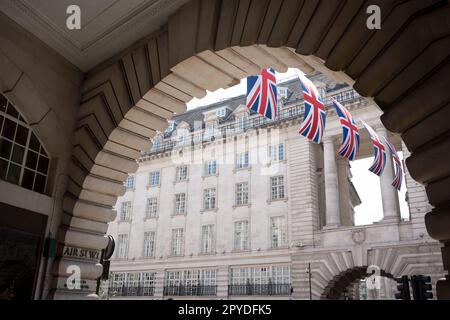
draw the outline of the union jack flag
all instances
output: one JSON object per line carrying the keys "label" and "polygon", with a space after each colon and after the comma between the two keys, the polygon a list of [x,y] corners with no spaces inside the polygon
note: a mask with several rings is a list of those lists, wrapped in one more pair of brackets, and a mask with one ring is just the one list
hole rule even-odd
{"label": "union jack flag", "polygon": [[377,133],[366,123],[362,120],[359,121],[362,123],[369,133],[372,141],[373,142],[374,152],[374,160],[372,166],[368,170],[379,176],[381,176],[386,164],[386,152],[385,147],[379,137]]}
{"label": "union jack flag", "polygon": [[317,89],[311,81],[302,74],[298,73],[303,93],[305,109],[305,113],[303,122],[300,128],[299,133],[315,143],[320,144],[322,140],[323,133],[325,128],[326,114],[323,101]]}
{"label": "union jack flag", "polygon": [[401,161],[398,155],[394,146],[390,143],[386,137],[383,137],[384,140],[392,156],[394,161],[395,171],[395,176],[393,181],[392,184],[396,189],[400,191],[402,185],[403,175],[403,171]]}
{"label": "union jack flag", "polygon": [[267,118],[274,120],[277,114],[277,87],[276,83],[275,70],[271,68],[267,69],[263,69],[260,75],[247,77],[247,108]]}
{"label": "union jack flag", "polygon": [[351,161],[355,160],[360,144],[360,138],[358,130],[356,123],[346,108],[341,105],[340,103],[333,99],[332,100],[341,124],[343,129],[343,141],[341,146],[338,152],[341,156]]}

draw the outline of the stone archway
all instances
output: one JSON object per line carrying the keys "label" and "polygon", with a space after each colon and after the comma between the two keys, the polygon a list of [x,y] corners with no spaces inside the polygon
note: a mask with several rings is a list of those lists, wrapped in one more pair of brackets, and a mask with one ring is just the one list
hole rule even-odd
{"label": "stone archway", "polygon": [[[324,300],[338,300],[342,297],[345,290],[354,282],[365,278],[371,274],[367,274],[367,266],[363,266],[359,267],[356,267],[343,271],[334,277],[328,284],[325,288],[320,298]],[[380,277],[386,277],[392,279],[394,275],[388,273],[384,270],[380,270]]]}
{"label": "stone archway", "polygon": [[[450,113],[447,79],[450,70],[449,57],[449,3],[445,0],[413,1],[370,1],[380,6],[383,17],[382,30],[368,30],[366,26],[366,1],[351,1],[192,0],[173,15],[161,29],[88,73],[82,88],[81,105],[79,109],[70,168],[70,177],[63,207],[64,213],[58,238],[61,257],[55,271],[54,298],[69,298],[96,297],[92,292],[102,268],[95,257],[107,243],[105,235],[108,222],[114,219],[116,213],[112,209],[117,197],[125,191],[122,183],[128,173],[136,171],[140,151],[150,146],[149,138],[167,126],[166,120],[174,114],[185,111],[185,103],[193,97],[202,97],[206,92],[233,85],[241,78],[258,72],[260,68],[271,66],[282,72],[288,65],[309,71],[317,69],[331,76],[346,80],[363,96],[373,98],[383,111],[382,121],[389,130],[400,133],[411,154],[406,163],[413,178],[426,185],[429,201],[436,208],[426,216],[428,232],[434,238],[448,244],[450,239],[450,215],[447,205],[450,195],[445,191],[450,185],[450,166],[444,154],[450,154],[449,124],[447,120]],[[72,249],[87,249],[92,257],[79,262],[86,290],[64,290]],[[441,298],[450,298],[450,280],[439,282]],[[442,249],[444,257],[444,266],[448,270],[449,245]]]}

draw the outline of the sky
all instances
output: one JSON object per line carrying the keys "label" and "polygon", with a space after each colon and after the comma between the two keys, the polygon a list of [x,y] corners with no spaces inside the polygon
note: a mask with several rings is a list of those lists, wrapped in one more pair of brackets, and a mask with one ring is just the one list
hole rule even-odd
{"label": "sky", "polygon": [[[367,170],[372,165],[373,158],[369,157],[351,162],[352,181],[361,199],[361,205],[355,207],[355,225],[362,225],[369,224],[381,220],[383,216],[380,184],[379,177]],[[207,95],[201,99],[193,98],[187,105],[188,110],[218,102],[222,100],[245,94],[246,92],[246,80],[244,77],[238,85],[225,89],[220,89],[214,92],[207,91]],[[402,218],[409,218],[409,211],[408,206],[405,200],[405,182],[403,182],[402,188],[399,194],[400,209]],[[276,73],[278,83],[292,78],[297,76],[296,69],[290,67],[286,73]],[[399,151],[399,156],[403,161],[403,155]]]}

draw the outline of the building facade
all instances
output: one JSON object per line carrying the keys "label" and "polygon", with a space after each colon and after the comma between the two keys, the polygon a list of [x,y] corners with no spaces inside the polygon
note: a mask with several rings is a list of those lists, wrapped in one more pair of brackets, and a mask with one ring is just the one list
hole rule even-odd
{"label": "building facade", "polygon": [[[406,222],[401,219],[397,191],[390,186],[393,176],[391,161],[381,179],[384,217],[381,222],[360,228],[354,224],[354,207],[362,203],[352,182],[349,162],[336,156],[342,129],[331,105],[327,104],[327,125],[323,147],[311,143],[297,133],[303,117],[303,102],[298,79],[293,79],[278,85],[280,113],[275,121],[269,121],[249,112],[245,105],[245,97],[241,96],[198,108],[176,116],[171,120],[168,129],[154,138],[153,147],[140,158],[138,171],[124,182],[128,191],[116,203],[117,217],[107,231],[116,239],[116,250],[112,261],[108,295],[113,299],[126,297],[158,299],[169,298],[240,299],[257,298],[300,299],[325,297],[326,283],[322,268],[333,268],[336,259],[350,270],[353,265],[367,265],[373,250],[368,250],[365,240],[392,249],[401,243],[403,248],[413,245],[402,240],[410,240],[425,226],[411,216]],[[388,134],[379,121],[379,109],[346,85],[335,84],[317,72],[311,77],[324,95],[338,100],[350,110],[355,118],[362,118],[384,136]],[[361,131],[360,158],[372,156],[372,145],[367,133]],[[411,213],[418,209],[415,197],[425,197],[424,191],[416,188],[410,193],[409,208]],[[442,276],[442,265],[436,262],[436,266],[424,270],[438,277]],[[313,263],[310,294],[305,265]],[[398,150],[403,150],[400,138],[390,135]],[[431,248],[438,253],[438,246],[433,241]],[[359,278],[349,289],[359,285]],[[392,297],[392,293],[385,293],[382,297]],[[413,263],[420,263],[420,254]],[[412,180],[406,175],[407,185]]]}

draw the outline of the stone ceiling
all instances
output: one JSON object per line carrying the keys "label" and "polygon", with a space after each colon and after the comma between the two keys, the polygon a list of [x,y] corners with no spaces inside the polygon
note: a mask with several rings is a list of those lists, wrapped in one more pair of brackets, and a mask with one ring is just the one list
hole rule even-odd
{"label": "stone ceiling", "polygon": [[[158,29],[167,21],[168,16],[189,0],[54,0],[1,0],[0,5],[0,11],[4,13],[55,50],[83,71],[87,71],[96,65],[122,50],[138,40]],[[67,7],[74,4],[79,6],[81,11],[81,30],[69,30],[66,26],[66,19],[70,16],[66,12]]]}

